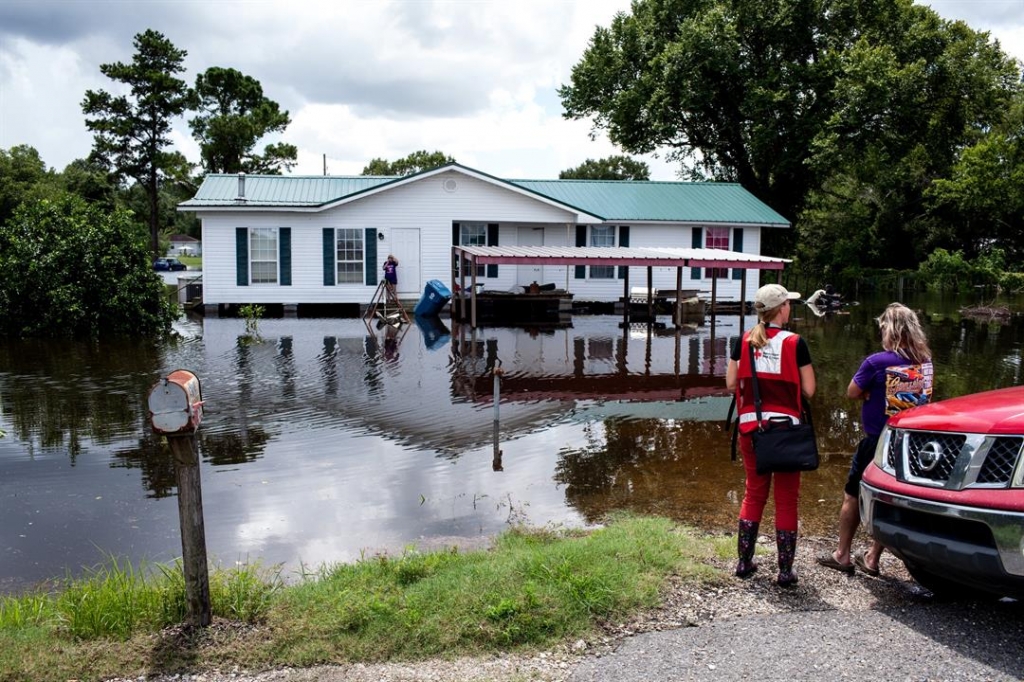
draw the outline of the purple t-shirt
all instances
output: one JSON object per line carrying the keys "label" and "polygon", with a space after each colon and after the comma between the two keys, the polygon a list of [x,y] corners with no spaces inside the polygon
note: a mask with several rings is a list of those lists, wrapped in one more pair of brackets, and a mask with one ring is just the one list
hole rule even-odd
{"label": "purple t-shirt", "polygon": [[862,425],[867,435],[879,435],[890,415],[902,409],[927,402],[931,397],[933,369],[931,361],[918,364],[892,351],[881,351],[865,358],[852,381],[863,391],[869,394],[862,407]]}

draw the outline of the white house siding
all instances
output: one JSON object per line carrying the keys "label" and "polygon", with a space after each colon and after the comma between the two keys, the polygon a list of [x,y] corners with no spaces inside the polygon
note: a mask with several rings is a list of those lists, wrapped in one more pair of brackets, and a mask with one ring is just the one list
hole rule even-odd
{"label": "white house siding", "polygon": [[[437,278],[450,288],[452,222],[498,223],[498,246],[517,245],[519,227],[543,226],[545,246],[574,246],[577,215],[530,196],[454,171],[427,177],[318,212],[298,212],[255,207],[239,211],[217,212],[197,210],[203,224],[204,270],[204,302],[211,305],[253,303],[288,304],[370,303],[376,285],[356,284],[323,285],[322,228],[374,228],[385,237],[377,243],[376,279],[380,278],[382,262],[391,249],[391,230],[403,228],[420,230],[420,276],[424,282]],[[291,227],[292,259],[292,285],[265,284],[240,286],[236,284],[235,231],[239,227]],[[575,267],[544,266],[541,282],[568,288],[579,301],[615,301],[622,295],[623,281],[616,276],[612,279],[589,279],[575,279]],[[630,247],[691,247],[691,225],[668,223],[613,223],[630,225]],[[507,290],[518,283],[517,265],[499,265],[497,278],[477,278],[488,289]],[[654,288],[675,289],[676,268],[653,268]],[[719,300],[739,300],[740,282],[729,277],[718,280]],[[703,270],[700,280],[692,280],[690,267],[683,270],[683,289],[710,290],[711,280]],[[745,227],[743,252],[760,253],[760,227]],[[631,267],[630,287],[646,287],[646,267]],[[751,298],[759,280],[758,270],[747,271],[747,298]],[[421,289],[421,284],[403,287],[406,291]],[[450,191],[450,180],[454,180],[458,189]]]}
{"label": "white house siding", "polygon": [[[376,287],[363,284],[343,284],[327,287],[323,285],[322,228],[375,228],[384,235],[384,240],[377,242],[378,272],[389,250],[389,233],[396,228],[420,229],[420,271],[424,281],[437,279],[450,285],[452,222],[564,224],[575,220],[575,215],[530,197],[454,172],[431,177],[316,213],[302,213],[255,208],[231,213],[199,212],[203,221],[204,263],[204,300],[205,304],[257,303],[369,303]],[[292,227],[292,286],[268,285],[237,286],[236,281],[235,254],[235,227]],[[504,274],[499,267],[499,279],[490,281],[498,285],[507,278],[510,287],[514,272]],[[445,191],[445,179],[454,179],[459,187],[453,192]]]}

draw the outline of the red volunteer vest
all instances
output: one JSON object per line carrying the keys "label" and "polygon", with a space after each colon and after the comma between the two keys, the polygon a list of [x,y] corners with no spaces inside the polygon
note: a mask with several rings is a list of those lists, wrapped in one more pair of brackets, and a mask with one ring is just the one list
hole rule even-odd
{"label": "red volunteer vest", "polygon": [[[797,362],[797,346],[800,336],[777,327],[767,327],[769,342],[762,348],[754,350],[763,420],[781,416],[789,417],[798,424],[801,416],[801,397],[799,368]],[[740,432],[746,434],[753,432],[758,427],[751,375],[748,332],[743,336],[741,356],[738,363],[736,397]]]}

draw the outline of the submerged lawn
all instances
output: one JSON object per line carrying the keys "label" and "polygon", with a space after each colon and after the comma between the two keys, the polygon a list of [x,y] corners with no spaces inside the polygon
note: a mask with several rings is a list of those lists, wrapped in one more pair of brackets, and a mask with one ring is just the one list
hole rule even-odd
{"label": "submerged lawn", "polygon": [[178,565],[140,572],[111,561],[109,566],[84,579],[68,582],[57,593],[0,598],[0,680],[85,680],[236,666],[250,670],[286,665],[304,666],[328,662],[402,660],[544,647],[592,632],[599,620],[623,618],[636,610],[655,606],[667,578],[673,574],[700,581],[715,581],[721,576],[706,560],[725,551],[722,540],[677,527],[666,519],[626,517],[590,533],[513,529],[500,536],[491,550],[464,553],[449,551],[424,554],[410,551],[399,557],[377,556],[354,563],[327,567],[293,585],[285,586],[276,574],[251,566],[210,575],[215,627],[191,636],[176,626],[184,617],[184,585]]}

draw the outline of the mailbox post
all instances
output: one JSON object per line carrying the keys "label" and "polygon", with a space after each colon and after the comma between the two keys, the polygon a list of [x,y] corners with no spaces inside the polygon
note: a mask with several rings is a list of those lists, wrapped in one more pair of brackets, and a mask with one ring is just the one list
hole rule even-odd
{"label": "mailbox post", "polygon": [[203,417],[203,404],[199,379],[187,370],[176,370],[161,380],[151,389],[148,402],[151,422],[154,433],[165,436],[173,455],[175,466],[182,548],[182,556],[189,624],[198,627],[208,626],[212,619],[199,463],[195,447],[195,434]]}

